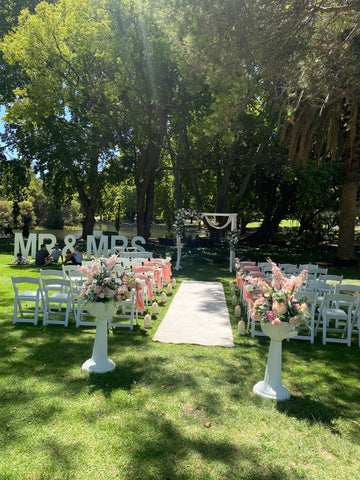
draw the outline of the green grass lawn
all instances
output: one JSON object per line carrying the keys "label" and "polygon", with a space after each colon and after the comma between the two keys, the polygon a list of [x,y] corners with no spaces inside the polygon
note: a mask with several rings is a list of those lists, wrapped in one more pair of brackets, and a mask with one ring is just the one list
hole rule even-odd
{"label": "green grass lawn", "polygon": [[[360,479],[360,351],[357,337],[350,348],[340,344],[322,345],[319,336],[314,345],[299,341],[283,342],[283,382],[293,394],[290,401],[275,403],[252,394],[253,384],[263,379],[269,344],[269,339],[237,336],[237,321],[232,314],[229,280],[235,277],[226,270],[227,264],[192,263],[184,261],[183,269],[174,273],[179,283],[183,279],[222,281],[228,302],[236,348],[153,343],[152,338],[171,301],[161,308],[151,330],[144,330],[142,318],[134,331],[119,329],[108,336],[109,357],[118,365],[112,373],[95,375],[82,372],[81,364],[91,356],[94,334],[91,328],[75,328],[73,319],[69,326],[12,324],[13,293],[10,276],[22,274],[38,275],[36,267],[11,267],[12,255],[0,255],[0,305],[1,337],[0,350],[0,429],[1,435],[0,480],[31,479],[89,480],[97,479],[156,480],[325,479]],[[360,283],[359,272],[343,272],[352,282]]]}

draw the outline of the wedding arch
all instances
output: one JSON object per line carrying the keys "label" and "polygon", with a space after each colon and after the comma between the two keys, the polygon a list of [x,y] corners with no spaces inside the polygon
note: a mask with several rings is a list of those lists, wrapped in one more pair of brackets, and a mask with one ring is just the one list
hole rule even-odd
{"label": "wedding arch", "polygon": [[[191,219],[195,221],[199,221],[205,219],[210,226],[218,230],[224,230],[231,223],[229,241],[230,247],[229,270],[231,272],[233,271],[234,259],[235,255],[234,246],[237,241],[237,235],[236,231],[237,227],[237,214],[233,213],[200,213],[195,210],[182,208],[177,211],[175,217],[177,248],[177,260],[175,268],[177,270],[183,267],[180,266],[182,246],[181,245],[181,237],[185,228],[185,219]],[[214,217],[228,217],[224,225],[219,226],[210,219]]]}

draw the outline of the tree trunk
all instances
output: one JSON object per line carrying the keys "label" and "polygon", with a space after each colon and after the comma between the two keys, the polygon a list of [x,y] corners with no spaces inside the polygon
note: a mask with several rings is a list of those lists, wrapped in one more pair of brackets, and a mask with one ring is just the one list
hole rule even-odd
{"label": "tree trunk", "polygon": [[276,192],[276,185],[270,195],[270,196],[264,217],[264,219],[259,229],[249,237],[250,240],[259,241],[259,242],[273,240],[278,230],[281,221],[285,218],[289,211],[291,204],[295,201],[297,194],[296,186],[289,182],[290,183],[285,183],[280,186],[281,192],[281,196],[276,207],[274,207]]}
{"label": "tree trunk", "polygon": [[357,260],[355,252],[355,230],[356,208],[359,179],[360,148],[356,148],[353,152],[352,160],[350,164],[346,163],[343,168],[343,181],[341,197],[341,201],[339,219],[339,230],[337,256],[336,255],[335,263],[341,265],[352,265],[357,264]]}
{"label": "tree trunk", "polygon": [[82,223],[82,239],[86,239],[88,235],[92,235],[93,233],[95,222],[95,215],[93,212],[93,208],[87,210],[83,218]]}
{"label": "tree trunk", "polygon": [[154,199],[154,188],[156,171],[159,165],[160,151],[153,143],[149,143],[147,149],[142,152],[135,176],[135,181],[137,192],[137,234],[145,238],[146,242],[149,239],[152,222]]}

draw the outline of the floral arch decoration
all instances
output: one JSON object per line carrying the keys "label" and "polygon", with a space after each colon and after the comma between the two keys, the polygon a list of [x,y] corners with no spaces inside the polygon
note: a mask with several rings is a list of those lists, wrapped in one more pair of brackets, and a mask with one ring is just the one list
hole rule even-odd
{"label": "floral arch decoration", "polygon": [[[188,209],[182,208],[177,211],[175,215],[175,224],[177,240],[177,260],[175,269],[178,271],[181,267],[180,263],[181,259],[181,238],[185,230],[185,219],[191,219],[195,221],[199,221],[205,219],[207,223],[217,230],[223,230],[231,223],[231,230],[227,236],[227,238],[230,248],[230,253],[229,272],[233,271],[234,260],[235,256],[234,247],[238,240],[237,226],[237,214],[233,213],[201,213],[193,209]],[[219,226],[212,221],[210,217],[217,217],[219,216],[223,217],[226,216],[228,218],[224,225]]]}

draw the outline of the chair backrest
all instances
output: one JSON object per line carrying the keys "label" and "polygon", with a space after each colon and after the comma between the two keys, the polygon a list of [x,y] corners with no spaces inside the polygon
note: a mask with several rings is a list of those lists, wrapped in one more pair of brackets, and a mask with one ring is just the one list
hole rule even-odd
{"label": "chair backrest", "polygon": [[321,275],[319,276],[319,280],[322,281],[332,284],[332,285],[335,289],[335,285],[340,284],[342,283],[343,277],[342,275],[331,275],[325,274],[327,275]]}
{"label": "chair backrest", "polygon": [[153,267],[147,266],[149,267],[143,266],[139,266],[135,265],[133,268],[134,274],[139,274],[148,272],[152,272],[154,271]]}
{"label": "chair backrest", "polygon": [[308,292],[316,292],[320,295],[331,293],[333,289],[331,285],[321,281],[315,280],[311,281],[311,280],[306,283],[305,290]]}
{"label": "chair backrest", "polygon": [[265,273],[261,271],[249,271],[249,276],[251,276],[253,278],[263,278],[265,277]]}
{"label": "chair backrest", "polygon": [[132,265],[132,259],[128,258],[123,258],[121,257],[120,265],[124,268],[132,267],[133,263]]}
{"label": "chair backrest", "polygon": [[72,294],[73,298],[82,291],[83,286],[84,282],[88,279],[87,275],[78,270],[71,270],[67,273],[69,273],[69,278],[71,294]]}
{"label": "chair backrest", "polygon": [[300,264],[299,266],[299,270],[301,271],[305,269],[308,269],[308,272],[316,272],[319,267],[319,265],[313,264]]}
{"label": "chair backrest", "polygon": [[356,301],[356,296],[354,295],[342,294],[326,294],[324,297],[324,304],[325,308],[330,308],[335,307],[339,308],[339,306],[344,307],[352,307]]}
{"label": "chair backrest", "polygon": [[153,252],[144,251],[140,252],[136,251],[134,252],[120,252],[119,255],[122,258],[135,258],[139,257],[148,259],[153,257]]}
{"label": "chair backrest", "polygon": [[328,269],[326,268],[318,268],[316,271],[316,272],[318,276],[323,275],[327,275],[328,273]]}
{"label": "chair backrest", "polygon": [[43,280],[47,278],[58,278],[62,279],[67,278],[64,276],[64,272],[63,270],[49,269],[40,269],[40,275],[42,280]]}
{"label": "chair backrest", "polygon": [[135,266],[142,266],[144,261],[148,260],[146,259],[148,258],[140,257],[138,258],[133,258],[132,261],[132,265]]}
{"label": "chair backrest", "polygon": [[341,293],[346,293],[346,295],[349,291],[349,294],[360,294],[360,285],[348,284],[337,284],[335,287],[335,292],[336,294]]}
{"label": "chair backrest", "polygon": [[12,281],[14,289],[17,294],[21,294],[22,291],[29,290],[29,288],[34,290],[41,289],[41,281],[39,277],[19,276],[11,276]]}
{"label": "chair backrest", "polygon": [[70,291],[70,281],[67,279],[50,278],[48,279],[43,279],[43,286],[45,293],[46,294],[57,291],[63,293],[69,293]]}
{"label": "chair backrest", "polygon": [[307,276],[307,280],[310,281],[317,281],[318,279],[317,273],[313,272],[308,272]]}
{"label": "chair backrest", "polygon": [[285,270],[288,268],[292,269],[293,267],[297,268],[297,265],[288,263],[279,263],[278,266],[280,269]]}
{"label": "chair backrest", "polygon": [[144,267],[151,267],[153,268],[156,262],[154,261],[144,261],[143,264]]}

